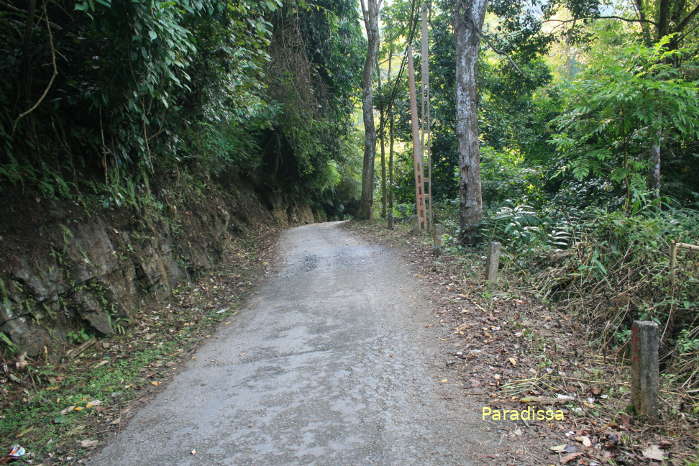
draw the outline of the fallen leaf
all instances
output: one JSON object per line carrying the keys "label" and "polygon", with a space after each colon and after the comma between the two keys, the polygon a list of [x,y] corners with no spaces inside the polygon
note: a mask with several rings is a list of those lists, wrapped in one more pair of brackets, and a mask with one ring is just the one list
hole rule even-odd
{"label": "fallen leaf", "polygon": [[644,457],[658,461],[663,461],[665,458],[665,453],[661,450],[659,446],[655,444],[651,444],[645,449],[641,451]]}
{"label": "fallen leaf", "polygon": [[158,386],[162,383],[158,381],[151,381],[150,384],[157,387]]}
{"label": "fallen leaf", "polygon": [[83,448],[92,448],[96,447],[99,443],[99,441],[97,440],[83,440],[81,441],[80,442],[80,446]]}
{"label": "fallen leaf", "polygon": [[87,409],[99,406],[103,403],[99,400],[93,400],[95,401],[88,402],[85,407]]}
{"label": "fallen leaf", "polygon": [[582,452],[575,452],[577,453],[572,453],[565,456],[560,459],[560,463],[562,464],[566,464],[574,460],[580,456],[584,455],[583,454]]}
{"label": "fallen leaf", "polygon": [[517,365],[517,361],[516,358],[512,357],[511,356],[508,360],[512,366],[516,366]]}
{"label": "fallen leaf", "polygon": [[62,415],[64,415],[75,410],[76,407],[74,406],[70,406],[64,409],[59,413]]}
{"label": "fallen leaf", "polygon": [[590,447],[592,444],[591,440],[586,436],[578,436],[580,437],[575,437],[575,441],[576,440],[580,442],[586,447]]}
{"label": "fallen leaf", "polygon": [[192,454],[190,455],[195,455],[197,454],[197,450],[196,449],[192,449],[190,453]]}
{"label": "fallen leaf", "polygon": [[561,445],[553,446],[549,448],[552,451],[557,453],[561,453],[565,452],[566,448],[567,445],[563,444]]}
{"label": "fallen leaf", "polygon": [[447,383],[448,381],[449,380],[445,378],[445,379],[440,380],[440,383]]}

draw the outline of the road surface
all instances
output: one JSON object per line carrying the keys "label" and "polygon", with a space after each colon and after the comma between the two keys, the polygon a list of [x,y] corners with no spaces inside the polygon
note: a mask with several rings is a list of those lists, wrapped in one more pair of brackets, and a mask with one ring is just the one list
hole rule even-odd
{"label": "road surface", "polygon": [[279,243],[279,257],[270,278],[252,295],[245,307],[206,344],[168,386],[134,416],[129,425],[87,464],[100,465],[273,465],[300,464],[337,465],[415,465],[478,464],[477,457],[487,454],[493,442],[479,418],[479,407],[467,405],[457,383],[442,383],[446,356],[440,349],[438,330],[426,325],[434,319],[431,308],[419,290],[407,264],[389,249],[362,241],[336,222],[303,226],[285,231]]}

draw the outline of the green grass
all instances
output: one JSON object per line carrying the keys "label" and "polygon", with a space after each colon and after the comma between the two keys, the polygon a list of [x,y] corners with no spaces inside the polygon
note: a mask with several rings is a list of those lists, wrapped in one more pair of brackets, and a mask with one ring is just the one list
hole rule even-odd
{"label": "green grass", "polygon": [[[150,379],[144,377],[143,369],[153,362],[181,359],[183,355],[200,341],[202,336],[227,317],[236,313],[235,306],[230,306],[226,312],[218,314],[216,309],[203,314],[196,325],[187,326],[172,334],[164,330],[154,340],[134,342],[139,348],[127,357],[112,361],[96,369],[90,368],[96,361],[74,361],[72,366],[67,370],[48,365],[29,368],[33,380],[46,381],[59,376],[63,377],[58,383],[41,386],[34,390],[25,389],[23,398],[0,414],[0,438],[23,445],[34,459],[46,458],[49,453],[59,453],[66,449],[73,455],[81,456],[89,451],[79,447],[79,440],[96,438],[90,427],[101,422],[98,410],[92,408],[61,414],[62,410],[71,406],[84,407],[88,402],[99,400],[105,408],[118,417],[118,411],[130,401],[143,394],[143,389],[150,387],[150,382],[161,377]],[[105,341],[129,343],[128,335]]]}

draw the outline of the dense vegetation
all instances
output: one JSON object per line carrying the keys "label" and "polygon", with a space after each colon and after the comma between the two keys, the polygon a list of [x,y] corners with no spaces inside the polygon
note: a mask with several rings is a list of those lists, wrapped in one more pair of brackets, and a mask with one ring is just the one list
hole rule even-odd
{"label": "dense vegetation", "polygon": [[[670,267],[670,246],[675,242],[699,244],[699,169],[698,156],[699,106],[697,80],[697,4],[690,2],[624,2],[614,7],[591,2],[570,2],[563,5],[546,2],[536,14],[522,2],[491,2],[483,30],[478,65],[480,148],[484,216],[479,228],[481,241],[501,240],[507,251],[507,268],[523,277],[524,283],[563,312],[579,313],[589,325],[593,339],[606,347],[626,351],[633,319],[657,320],[662,332],[662,363],[669,376],[685,389],[699,388],[699,325],[699,278],[695,252],[680,251],[676,269]],[[468,253],[459,234],[459,167],[461,163],[456,127],[453,10],[450,2],[432,2],[430,45],[433,185],[438,222],[446,226],[451,246]],[[414,214],[415,193],[409,127],[402,110],[396,120],[397,160],[393,191],[397,202],[392,215],[405,218]],[[409,1],[395,1],[383,10],[385,25],[384,59],[407,40],[405,25],[416,20]],[[404,82],[397,82],[401,96],[407,95]],[[396,106],[406,108],[403,96]]]}
{"label": "dense vegetation", "polygon": [[[0,5],[0,39],[2,81],[0,89],[2,152],[0,156],[0,183],[2,194],[37,193],[47,198],[96,199],[106,206],[136,204],[155,195],[173,177],[187,176],[191,183],[203,184],[214,177],[244,176],[330,208],[356,196],[351,164],[345,162],[353,154],[351,116],[363,43],[354,1],[253,1],[183,0],[179,1],[29,0]],[[346,182],[339,195],[334,189]]]}

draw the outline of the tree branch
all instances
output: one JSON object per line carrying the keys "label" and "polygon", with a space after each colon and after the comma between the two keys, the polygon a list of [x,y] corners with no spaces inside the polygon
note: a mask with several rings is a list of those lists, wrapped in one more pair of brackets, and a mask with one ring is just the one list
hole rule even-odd
{"label": "tree branch", "polygon": [[566,20],[561,20],[551,19],[543,21],[544,23],[555,22],[563,24],[573,22],[580,20],[591,19],[595,20],[600,19],[612,19],[630,22],[647,23],[652,25],[657,26],[657,22],[646,19],[635,18],[628,18],[612,15],[608,16],[598,16],[580,17],[572,19]]}
{"label": "tree branch", "polygon": [[497,49],[493,44],[488,36],[480,31],[474,26],[474,30],[479,37],[495,52],[500,55],[508,59],[508,60],[512,65],[521,75],[525,76],[525,74],[516,63],[510,56],[510,55]]}
{"label": "tree branch", "polygon": [[643,3],[643,0],[635,0],[634,5],[639,18],[641,21],[641,27],[646,45],[650,46],[652,41],[651,38],[651,34],[648,27],[648,23],[646,20]]}
{"label": "tree branch", "polygon": [[51,88],[58,74],[56,58],[56,52],[53,41],[53,37],[47,11],[46,3],[44,3],[44,15],[46,23],[52,60],[53,73],[47,85],[42,94],[35,104],[27,110],[21,113],[14,121],[11,135],[14,135],[18,122],[31,113],[43,102]]}
{"label": "tree branch", "polygon": [[689,23],[699,12],[699,3],[680,23],[676,28],[676,32],[681,32]]}

